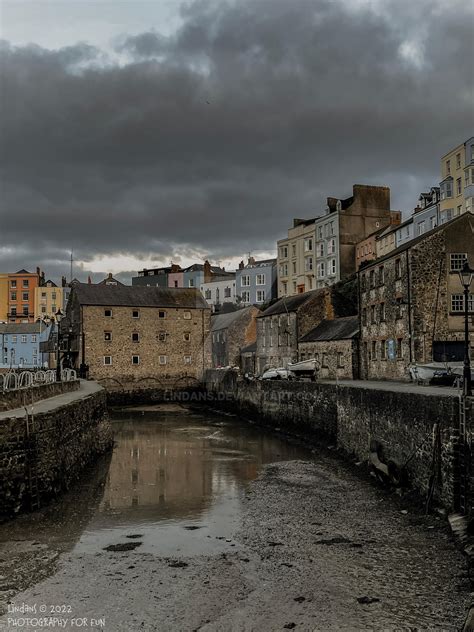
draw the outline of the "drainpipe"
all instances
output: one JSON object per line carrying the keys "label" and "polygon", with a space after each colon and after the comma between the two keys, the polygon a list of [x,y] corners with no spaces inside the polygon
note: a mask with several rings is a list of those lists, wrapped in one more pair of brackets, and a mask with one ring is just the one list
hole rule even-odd
{"label": "drainpipe", "polygon": [[412,324],[411,301],[411,280],[409,258],[409,248],[407,248],[406,253],[407,279],[408,317],[409,343],[409,359],[410,365],[413,361],[412,342]]}

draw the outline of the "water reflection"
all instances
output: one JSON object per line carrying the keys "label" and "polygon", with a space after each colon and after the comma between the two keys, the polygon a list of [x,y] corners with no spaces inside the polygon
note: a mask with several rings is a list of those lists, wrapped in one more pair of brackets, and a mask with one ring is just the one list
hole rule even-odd
{"label": "water reflection", "polygon": [[135,414],[125,419],[113,421],[116,444],[112,457],[102,500],[76,548],[81,551],[92,552],[111,544],[124,541],[127,537],[140,535],[140,551],[164,554],[181,553],[191,554],[217,552],[235,545],[231,536],[238,526],[240,511],[240,495],[242,487],[257,476],[263,463],[307,457],[307,452],[249,425],[217,417],[213,419],[192,415],[164,416]]}

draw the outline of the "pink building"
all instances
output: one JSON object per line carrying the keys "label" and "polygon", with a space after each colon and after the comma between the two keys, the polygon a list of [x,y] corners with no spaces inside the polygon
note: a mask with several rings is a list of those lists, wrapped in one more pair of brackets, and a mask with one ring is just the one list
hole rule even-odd
{"label": "pink building", "polygon": [[168,274],[168,287],[175,287],[180,288],[184,287],[183,278],[183,272],[178,264],[171,264],[170,272]]}

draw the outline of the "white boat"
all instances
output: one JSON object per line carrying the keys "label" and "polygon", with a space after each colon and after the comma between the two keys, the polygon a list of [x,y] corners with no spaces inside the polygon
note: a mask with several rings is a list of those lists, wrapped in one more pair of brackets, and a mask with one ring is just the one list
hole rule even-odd
{"label": "white boat", "polygon": [[436,376],[440,376],[444,374],[454,374],[458,375],[460,370],[462,375],[462,370],[463,364],[458,362],[430,362],[432,363],[420,364],[415,363],[409,366],[409,374],[413,381],[428,381],[432,379]]}
{"label": "white boat", "polygon": [[295,373],[302,372],[306,372],[315,371],[317,367],[317,363],[316,359],[308,359],[304,360],[294,363],[290,363],[287,365],[289,370]]}
{"label": "white boat", "polygon": [[264,380],[283,379],[290,379],[294,377],[293,373],[284,367],[278,368],[271,368],[266,370],[262,375],[260,379]]}

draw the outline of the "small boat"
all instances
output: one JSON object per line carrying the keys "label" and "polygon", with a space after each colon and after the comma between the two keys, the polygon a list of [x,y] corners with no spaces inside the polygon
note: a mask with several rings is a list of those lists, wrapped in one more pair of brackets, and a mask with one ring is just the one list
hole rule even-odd
{"label": "small boat", "polygon": [[262,380],[277,380],[284,379],[289,380],[295,377],[293,373],[287,369],[283,367],[277,368],[270,368],[265,371],[260,378]]}
{"label": "small boat", "polygon": [[301,372],[314,372],[317,367],[317,363],[316,359],[308,359],[304,360],[294,363],[290,363],[287,365],[289,370],[296,373]]}
{"label": "small boat", "polygon": [[426,382],[438,377],[452,375],[459,375],[459,369],[462,375],[462,363],[456,362],[430,362],[432,363],[420,364],[414,363],[408,367],[410,376],[413,381],[421,381]]}

